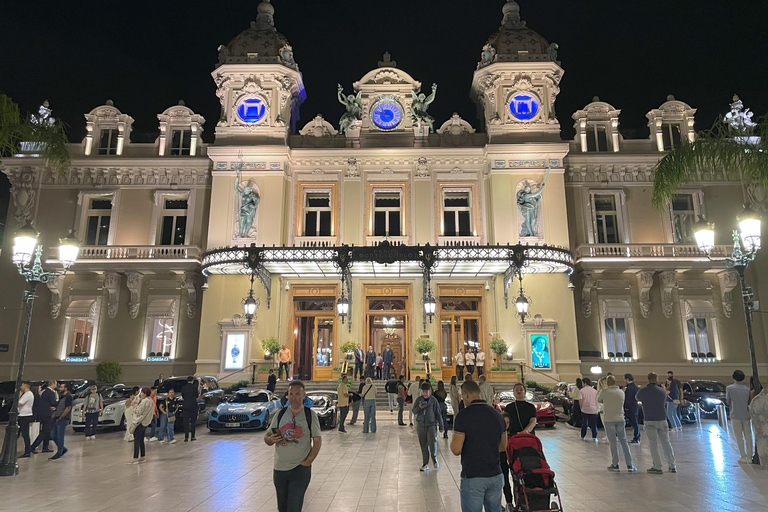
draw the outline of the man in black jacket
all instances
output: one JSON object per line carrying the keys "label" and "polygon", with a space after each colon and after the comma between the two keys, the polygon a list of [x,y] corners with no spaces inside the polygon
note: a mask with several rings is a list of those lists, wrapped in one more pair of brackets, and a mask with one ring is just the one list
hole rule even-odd
{"label": "man in black jacket", "polygon": [[637,445],[640,441],[640,431],[638,417],[638,403],[636,397],[638,391],[638,387],[634,382],[633,374],[628,373],[624,375],[626,387],[625,388],[625,396],[624,407],[625,415],[633,429],[633,439],[629,442]]}
{"label": "man in black jacket", "polygon": [[195,442],[195,430],[198,412],[198,402],[199,392],[198,387],[193,376],[189,376],[186,383],[182,388],[181,392],[183,404],[183,417],[185,438],[184,441],[188,442],[191,434],[191,440]]}
{"label": "man in black jacket", "polygon": [[56,386],[56,380],[42,385],[39,399],[35,403],[35,415],[40,424],[40,433],[31,446],[32,453],[38,453],[34,450],[41,444],[43,445],[42,452],[52,452],[49,444],[52,425],[52,417],[58,403],[55,392],[53,390]]}
{"label": "man in black jacket", "polygon": [[365,357],[366,371],[366,376],[372,379],[375,379],[374,367],[376,363],[376,353],[370,345],[368,350]]}

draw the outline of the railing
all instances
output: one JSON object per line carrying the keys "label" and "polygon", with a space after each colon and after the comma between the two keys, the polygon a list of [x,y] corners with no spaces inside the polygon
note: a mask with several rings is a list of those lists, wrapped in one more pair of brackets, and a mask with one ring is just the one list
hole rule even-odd
{"label": "railing", "polygon": [[[85,246],[80,248],[80,252],[77,261],[92,260],[187,260],[200,262],[202,253],[200,247],[194,246]],[[54,250],[49,257],[52,259],[57,259],[58,255]]]}
{"label": "railing", "polygon": [[[581,245],[576,248],[575,255],[576,260],[591,258],[632,258],[651,259],[660,258],[699,259],[706,259],[707,255],[698,249],[697,245],[661,244],[595,244],[593,245]],[[711,257],[724,257],[730,254],[733,246],[725,245],[718,245],[712,250]]]}

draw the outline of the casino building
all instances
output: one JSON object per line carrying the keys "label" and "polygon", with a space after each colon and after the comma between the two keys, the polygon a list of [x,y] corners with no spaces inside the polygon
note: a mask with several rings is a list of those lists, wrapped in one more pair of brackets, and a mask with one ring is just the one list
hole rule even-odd
{"label": "casino building", "polygon": [[[694,108],[672,97],[648,111],[649,139],[627,140],[619,133],[619,109],[597,98],[573,115],[576,139],[562,140],[554,106],[563,72],[556,48],[522,21],[516,1],[506,2],[500,27],[479,50],[470,93],[478,108],[478,129],[457,115],[434,121],[427,109],[441,94],[400,68],[388,55],[359,80],[340,88],[339,100],[347,109],[339,124],[320,116],[299,123],[299,111],[306,94],[297,61],[311,49],[294,48],[275,28],[274,7],[264,0],[249,28],[221,47],[213,75],[221,108],[218,120],[206,120],[181,102],[158,114],[159,138],[152,144],[131,142],[132,118],[109,101],[85,115],[87,136],[72,148],[72,168],[63,175],[53,172],[30,148],[0,164],[11,181],[13,200],[0,262],[3,289],[0,328],[0,377],[15,376],[23,328],[20,300],[25,285],[11,262],[13,227],[33,221],[47,249],[72,229],[83,244],[79,259],[68,274],[38,289],[25,375],[32,379],[93,376],[100,361],[120,361],[125,382],[145,382],[157,375],[209,374],[228,380],[250,379],[254,371],[274,364],[260,342],[270,337],[292,349],[295,378],[335,380],[345,355],[339,347],[349,340],[380,352],[388,343],[395,352],[395,368],[423,374],[425,357],[443,380],[454,374],[453,360],[459,350],[478,349],[486,354],[485,369],[494,381],[525,377],[547,383],[608,371],[616,374],[674,370],[679,377],[726,380],[734,368],[750,368],[743,310],[736,273],[697,250],[691,226],[703,216],[720,226],[714,258],[730,254],[729,229],[745,202],[763,213],[768,206],[766,190],[743,184],[734,172],[704,171],[660,211],[651,206],[654,164],[675,145],[694,138]],[[746,274],[758,301],[768,288],[762,254]],[[768,339],[761,314],[753,319],[758,359],[766,371]],[[493,339],[505,340],[507,351],[496,356],[490,346]],[[247,317],[242,304],[249,296],[257,305],[252,319]],[[215,131],[215,143],[201,142],[205,123]],[[521,296],[529,303],[524,322],[516,310]],[[53,250],[43,258],[51,268],[59,264]],[[427,339],[433,345],[425,356],[416,351]]]}

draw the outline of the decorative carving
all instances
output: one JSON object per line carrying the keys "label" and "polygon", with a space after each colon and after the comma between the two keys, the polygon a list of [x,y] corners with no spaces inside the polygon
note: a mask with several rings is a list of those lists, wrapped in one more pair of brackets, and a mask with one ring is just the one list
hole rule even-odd
{"label": "decorative carving", "polygon": [[429,176],[429,160],[425,157],[419,157],[417,161],[416,172],[416,176],[422,178]]}
{"label": "decorative carving", "polygon": [[519,189],[516,194],[518,208],[523,221],[519,234],[520,237],[539,237],[539,206],[548,175],[551,167],[547,167],[544,179],[540,185],[536,183],[537,189],[536,193],[532,191],[531,180],[526,180],[517,186]]}
{"label": "decorative carving", "polygon": [[348,158],[346,165],[346,177],[351,178],[355,178],[359,177],[359,164],[356,158]]}
{"label": "decorative carving", "polygon": [[186,272],[184,278],[184,286],[187,291],[187,314],[189,318],[193,318],[196,316],[198,303],[198,293],[200,278],[199,273],[192,271],[194,272]]}
{"label": "decorative carving", "polygon": [[589,318],[591,314],[592,310],[591,291],[594,285],[594,281],[593,274],[584,272],[583,274],[583,283],[581,296],[582,304],[582,312],[585,318]]}
{"label": "decorative carving", "polygon": [[379,68],[384,67],[390,67],[394,68],[398,67],[396,61],[391,60],[391,55],[388,51],[383,54],[383,61],[378,61],[378,66]]}
{"label": "decorative carving", "polygon": [[240,188],[241,177],[240,170],[240,163],[236,167],[235,192],[240,198],[239,213],[237,234],[239,238],[251,238],[255,237],[255,228],[254,223],[258,206],[260,202],[260,196],[256,187],[251,181],[244,182],[242,191]]}
{"label": "decorative carving", "polygon": [[481,59],[480,66],[482,67],[492,63],[495,59],[496,55],[496,50],[491,44],[487,44],[483,46],[481,55]]}
{"label": "decorative carving", "polygon": [[337,96],[340,103],[345,106],[346,110],[339,122],[340,127],[339,130],[342,133],[346,133],[347,129],[356,121],[362,121],[362,92],[358,91],[356,95],[343,96],[343,86],[338,84]]}
{"label": "decorative carving", "polygon": [[453,113],[452,117],[441,126],[437,131],[438,134],[443,135],[448,135],[459,136],[466,133],[475,133],[476,130],[466,121],[461,118],[458,113]]}
{"label": "decorative carving", "polygon": [[661,288],[662,306],[662,310],[666,318],[671,318],[673,311],[674,303],[672,299],[672,292],[677,286],[675,275],[676,271],[672,270],[659,273],[659,279]]}
{"label": "decorative carving", "polygon": [[313,175],[324,175],[325,173],[322,169],[318,168],[316,168],[310,173]]}
{"label": "decorative carving", "polygon": [[732,318],[734,302],[732,291],[738,284],[739,280],[737,272],[732,270],[728,270],[718,274],[719,282],[720,283],[721,297],[724,313],[727,318]]}
{"label": "decorative carving", "polygon": [[389,175],[393,174],[393,170],[389,167],[386,167],[381,170],[381,174],[385,175]]}
{"label": "decorative carving", "polygon": [[453,174],[462,174],[463,172],[463,170],[459,167],[455,167],[451,169],[450,173]]}
{"label": "decorative carving", "polygon": [[59,316],[61,308],[62,299],[64,282],[64,276],[56,276],[49,279],[46,284],[51,293],[50,308],[50,313],[52,318],[55,319]]}
{"label": "decorative carving", "polygon": [[142,283],[144,275],[139,272],[126,272],[126,283],[130,293],[129,306],[129,314],[132,319],[136,319],[138,315],[141,302]]}
{"label": "decorative carving", "polygon": [[18,173],[13,177],[10,175],[12,187],[10,192],[15,206],[15,219],[19,227],[32,222],[33,211],[34,211],[37,192],[32,187],[35,181],[35,175],[33,171],[25,170]]}
{"label": "decorative carving", "polygon": [[412,104],[409,108],[409,114],[414,124],[417,128],[421,128],[423,124],[428,126],[430,132],[434,132],[434,118],[426,112],[436,96],[437,84],[432,83],[432,93],[427,97],[423,92],[417,95],[415,90],[411,90]]}
{"label": "decorative carving", "polygon": [[305,136],[309,136],[318,138],[320,137],[333,136],[338,134],[338,132],[329,122],[325,121],[322,115],[318,114],[315,118],[304,126],[299,132],[300,135]]}
{"label": "decorative carving", "polygon": [[119,300],[121,281],[121,275],[116,272],[106,272],[104,275],[104,282],[103,286],[108,295],[107,300],[107,309],[109,318],[114,319],[117,314],[119,306]]}
{"label": "decorative carving", "polygon": [[639,300],[641,311],[643,318],[648,318],[651,310],[651,304],[650,291],[653,285],[653,279],[654,271],[641,271],[637,273],[638,289]]}

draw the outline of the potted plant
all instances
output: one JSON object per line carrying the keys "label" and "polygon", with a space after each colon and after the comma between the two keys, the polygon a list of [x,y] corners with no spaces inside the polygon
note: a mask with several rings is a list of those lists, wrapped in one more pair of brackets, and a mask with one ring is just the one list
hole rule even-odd
{"label": "potted plant", "polygon": [[270,337],[265,339],[261,342],[264,353],[264,359],[268,360],[272,359],[273,354],[277,354],[280,349],[280,344],[275,337]]}
{"label": "potted plant", "polygon": [[503,368],[503,356],[507,353],[508,347],[507,343],[502,339],[495,338],[491,340],[489,344],[491,351],[495,354],[496,358],[496,362],[498,367]]}
{"label": "potted plant", "polygon": [[352,340],[344,341],[340,346],[340,352],[345,354],[345,359],[349,360],[353,359],[353,353],[356,347],[356,342]]}

